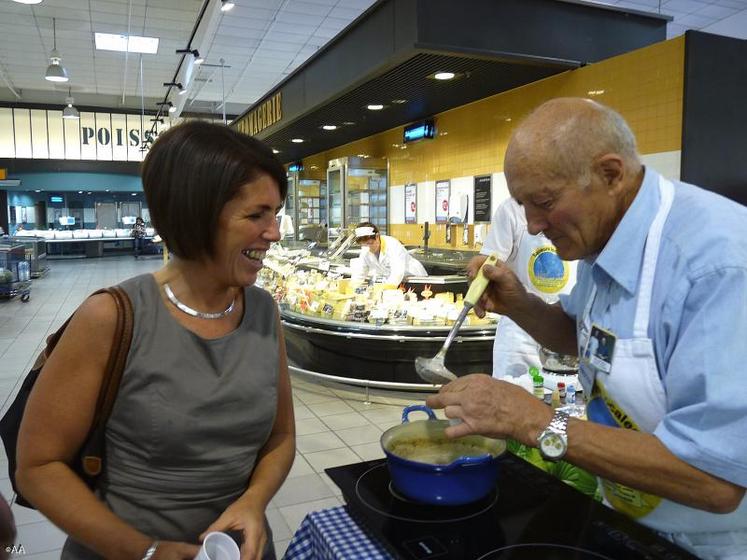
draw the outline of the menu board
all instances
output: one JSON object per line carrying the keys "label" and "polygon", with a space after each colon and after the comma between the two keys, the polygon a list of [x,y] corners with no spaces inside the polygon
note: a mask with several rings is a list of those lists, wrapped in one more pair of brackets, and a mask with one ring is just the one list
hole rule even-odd
{"label": "menu board", "polygon": [[417,184],[414,183],[405,185],[405,224],[413,224],[417,223]]}
{"label": "menu board", "polygon": [[436,205],[435,210],[435,219],[436,223],[446,223],[448,220],[449,207],[450,191],[450,180],[443,180],[439,181],[436,181],[435,186],[436,197],[435,201]]}
{"label": "menu board", "polygon": [[491,195],[492,175],[486,175],[484,176],[476,176],[474,179],[474,222],[490,222],[491,218]]}

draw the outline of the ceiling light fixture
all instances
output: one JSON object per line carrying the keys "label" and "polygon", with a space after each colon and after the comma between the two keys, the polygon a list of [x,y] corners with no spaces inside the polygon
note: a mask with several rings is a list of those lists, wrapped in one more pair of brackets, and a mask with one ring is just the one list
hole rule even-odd
{"label": "ceiling light fixture", "polygon": [[76,120],[80,118],[79,110],[73,105],[74,99],[71,95],[71,91],[69,87],[69,94],[65,101],[67,105],[63,110],[62,117],[64,119],[71,119]]}
{"label": "ceiling light fixture", "polygon": [[272,152],[273,154],[277,154],[281,152],[280,151],[274,148],[272,148]]}
{"label": "ceiling light fixture", "polygon": [[192,54],[194,57],[194,64],[201,64],[204,62],[204,58],[202,57],[197,49],[177,49],[175,54]]}
{"label": "ceiling light fixture", "polygon": [[172,105],[172,106],[169,107],[169,113],[173,113],[177,111],[177,107],[176,107]]}
{"label": "ceiling light fixture", "polygon": [[164,88],[165,87],[176,87],[179,91],[180,96],[182,94],[186,91],[183,86],[180,82],[167,82],[163,83]]}
{"label": "ceiling light fixture", "polygon": [[321,127],[325,130],[329,131],[336,130],[338,126],[334,125],[324,125]]}
{"label": "ceiling light fixture", "polygon": [[407,103],[407,100],[405,99],[396,99],[392,100],[393,105],[394,104],[403,104]]}
{"label": "ceiling light fixture", "polygon": [[151,117],[150,122],[157,122],[163,124],[164,122],[163,118],[155,117],[157,118],[152,118]]}
{"label": "ceiling light fixture", "polygon": [[13,1],[21,4],[32,5],[40,4],[43,0],[13,0]]}
{"label": "ceiling light fixture", "polygon": [[295,143],[303,143],[304,141],[303,139],[299,138],[294,138],[290,140],[292,141],[290,142]]}
{"label": "ceiling light fixture", "polygon": [[434,74],[434,78],[438,80],[450,80],[455,78],[456,74],[452,72],[438,72]]}
{"label": "ceiling light fixture", "polygon": [[53,49],[50,54],[50,63],[46,71],[45,79],[52,82],[67,82],[69,79],[67,71],[61,63],[61,58],[56,48],[56,21],[53,17]]}
{"label": "ceiling light fixture", "polygon": [[156,37],[150,37],[131,35],[104,33],[94,33],[95,41],[95,46],[97,50],[138,53],[143,54],[157,54],[160,39]]}
{"label": "ceiling light fixture", "polygon": [[229,0],[221,0],[221,10],[222,12],[226,12],[232,10],[235,6],[234,2],[233,2]]}
{"label": "ceiling light fixture", "polygon": [[369,104],[368,106],[367,104],[367,109],[372,111],[376,111],[381,110],[384,108],[384,105],[380,104]]}

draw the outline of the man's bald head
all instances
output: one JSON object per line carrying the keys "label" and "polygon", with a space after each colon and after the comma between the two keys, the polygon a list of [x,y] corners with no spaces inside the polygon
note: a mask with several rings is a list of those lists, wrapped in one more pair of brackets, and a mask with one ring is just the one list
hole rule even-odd
{"label": "man's bald head", "polygon": [[514,132],[506,151],[504,169],[510,187],[512,174],[517,173],[529,166],[548,178],[579,182],[583,186],[587,185],[594,160],[606,154],[618,154],[623,160],[629,174],[635,175],[641,168],[634,135],[625,121],[618,113],[605,106],[590,100],[581,98],[557,98],[542,104],[525,119]]}

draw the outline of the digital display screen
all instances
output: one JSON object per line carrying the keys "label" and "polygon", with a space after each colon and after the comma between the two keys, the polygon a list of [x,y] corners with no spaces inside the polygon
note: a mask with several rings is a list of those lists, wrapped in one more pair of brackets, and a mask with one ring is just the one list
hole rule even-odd
{"label": "digital display screen", "polygon": [[300,162],[296,162],[291,164],[290,164],[288,168],[288,172],[291,173],[299,172],[303,170],[303,164]]}
{"label": "digital display screen", "polygon": [[435,133],[436,131],[434,122],[432,120],[428,120],[413,124],[405,127],[404,130],[403,141],[406,143],[424,139],[431,139],[435,137]]}
{"label": "digital display screen", "polygon": [[75,217],[69,216],[63,216],[58,218],[60,225],[75,225]]}
{"label": "digital display screen", "polygon": [[63,203],[64,201],[63,197],[61,196],[51,195],[49,198],[50,203]]}

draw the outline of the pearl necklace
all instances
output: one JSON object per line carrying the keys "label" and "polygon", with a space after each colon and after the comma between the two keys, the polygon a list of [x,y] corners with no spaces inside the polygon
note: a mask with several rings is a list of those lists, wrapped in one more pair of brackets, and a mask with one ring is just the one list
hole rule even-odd
{"label": "pearl necklace", "polygon": [[171,289],[168,283],[164,283],[164,290],[170,302],[174,305],[181,311],[193,317],[204,319],[220,319],[230,314],[233,310],[235,305],[236,299],[235,297],[227,308],[223,311],[211,313],[198,311],[186,305],[177,298]]}

